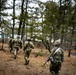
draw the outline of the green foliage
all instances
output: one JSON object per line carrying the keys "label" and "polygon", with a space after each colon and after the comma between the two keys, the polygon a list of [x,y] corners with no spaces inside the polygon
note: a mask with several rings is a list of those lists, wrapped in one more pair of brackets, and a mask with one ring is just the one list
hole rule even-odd
{"label": "green foliage", "polygon": [[[5,31],[8,33],[6,34],[11,34],[11,30],[13,26],[13,23],[12,25],[11,20],[18,20],[17,25],[17,27],[19,27],[18,26],[21,20],[22,24],[21,22],[21,29],[22,31],[24,27],[24,35],[32,37],[32,36],[36,36],[37,39],[46,40],[47,40],[48,37],[49,41],[53,38],[53,39],[57,39],[60,38],[60,40],[63,36],[63,40],[62,38],[63,41],[66,37],[66,40],[71,40],[69,39],[75,40],[76,27],[75,23],[76,25],[76,2],[75,0],[71,1],[73,0],[63,0],[61,1],[61,5],[53,1],[48,1],[44,3],[36,0],[31,1],[32,0],[27,1],[29,0],[25,1],[27,0],[24,0],[25,5],[24,3],[23,7],[23,11],[22,15],[21,13],[17,16],[18,15],[14,16],[14,14],[10,14],[10,15],[7,13],[3,11],[7,9],[6,4],[7,0],[2,0],[2,2],[0,2],[1,12],[0,10],[0,15],[2,19],[1,22],[4,28],[8,29]],[[39,7],[33,7],[29,6],[29,3],[32,2],[38,4]],[[10,16],[12,17],[10,21],[8,20],[5,21],[4,16]],[[19,9],[19,13],[21,11],[20,7],[17,7],[21,4],[17,3],[16,5],[18,6],[15,6]],[[17,34],[19,28],[18,28],[13,29],[15,30],[15,34]],[[23,1],[21,0],[20,0],[21,2]],[[14,10],[17,11],[17,9]],[[10,5],[9,8],[11,7]],[[22,34],[21,31],[20,33]],[[9,29],[7,28],[11,28]]]}
{"label": "green foliage", "polygon": [[8,13],[0,13],[2,16],[8,16]]}

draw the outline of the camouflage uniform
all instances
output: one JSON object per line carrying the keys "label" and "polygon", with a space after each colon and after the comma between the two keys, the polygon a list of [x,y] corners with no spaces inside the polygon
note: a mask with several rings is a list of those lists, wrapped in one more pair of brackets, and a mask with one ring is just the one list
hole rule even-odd
{"label": "camouflage uniform", "polygon": [[22,49],[22,41],[21,41],[19,36],[17,36],[17,39],[13,39],[13,45],[14,55],[14,59],[16,59],[17,55],[18,52],[21,47]]}
{"label": "camouflage uniform", "polygon": [[51,54],[49,58],[50,62],[51,62],[50,67],[51,68],[49,68],[51,73],[57,75],[59,74],[59,70],[61,69],[61,62],[63,62],[64,58],[64,54],[61,47],[60,48],[60,43],[59,40],[55,41],[54,45],[56,46],[51,50]]}
{"label": "camouflage uniform", "polygon": [[10,53],[13,49],[13,39],[14,38],[10,37],[9,43],[8,43],[10,51]]}
{"label": "camouflage uniform", "polygon": [[24,45],[23,47],[24,53],[25,65],[28,65],[29,61],[30,61],[29,58],[31,51],[34,47],[34,45],[31,41],[31,39],[27,39],[27,40]]}

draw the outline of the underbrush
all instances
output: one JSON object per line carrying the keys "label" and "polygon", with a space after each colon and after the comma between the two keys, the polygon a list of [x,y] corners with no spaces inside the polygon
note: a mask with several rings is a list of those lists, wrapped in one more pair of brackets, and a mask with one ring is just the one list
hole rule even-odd
{"label": "underbrush", "polygon": [[48,52],[43,50],[38,51],[40,52],[33,52],[31,53],[35,55],[35,57],[40,56],[44,56],[48,54]]}

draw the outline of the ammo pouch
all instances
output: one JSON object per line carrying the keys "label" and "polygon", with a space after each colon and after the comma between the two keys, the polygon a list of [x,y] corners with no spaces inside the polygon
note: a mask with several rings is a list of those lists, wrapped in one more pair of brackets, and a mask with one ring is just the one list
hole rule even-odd
{"label": "ammo pouch", "polygon": [[54,58],[52,57],[50,57],[50,61],[53,63],[54,62]]}

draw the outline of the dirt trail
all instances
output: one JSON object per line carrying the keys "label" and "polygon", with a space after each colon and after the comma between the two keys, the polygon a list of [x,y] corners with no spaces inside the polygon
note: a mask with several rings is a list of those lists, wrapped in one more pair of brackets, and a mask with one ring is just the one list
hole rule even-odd
{"label": "dirt trail", "polygon": [[[30,57],[30,62],[28,66],[25,66],[24,63],[24,55],[22,50],[19,51],[18,55],[16,60],[13,59],[13,54],[9,52],[9,50],[7,46],[8,45],[4,45],[5,53],[4,51],[0,51],[0,75],[51,75],[49,71],[49,63],[50,65],[49,61],[44,67],[40,66],[46,61],[49,56],[49,54],[47,50],[43,50],[45,51],[45,55],[41,56],[37,56],[39,57],[35,58],[35,52],[37,52],[41,50],[41,49],[36,48],[34,49],[33,50]],[[71,57],[68,57],[67,55],[67,51],[65,51],[64,54],[65,56],[64,57],[65,59],[63,63],[62,62],[62,67],[60,71],[60,75],[76,75],[76,56],[75,55],[71,55]]]}

